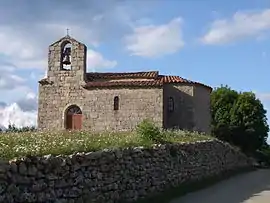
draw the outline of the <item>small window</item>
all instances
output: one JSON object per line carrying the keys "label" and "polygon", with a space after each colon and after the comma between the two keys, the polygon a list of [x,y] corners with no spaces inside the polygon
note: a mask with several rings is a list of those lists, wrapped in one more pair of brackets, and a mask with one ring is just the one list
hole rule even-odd
{"label": "small window", "polygon": [[114,110],[119,110],[119,98],[120,97],[116,96],[114,98]]}
{"label": "small window", "polygon": [[82,112],[80,108],[76,105],[73,105],[69,107],[67,111],[67,114],[71,115],[76,114],[82,114]]}
{"label": "small window", "polygon": [[174,99],[171,97],[169,97],[168,102],[168,110],[169,112],[173,112],[174,110]]}

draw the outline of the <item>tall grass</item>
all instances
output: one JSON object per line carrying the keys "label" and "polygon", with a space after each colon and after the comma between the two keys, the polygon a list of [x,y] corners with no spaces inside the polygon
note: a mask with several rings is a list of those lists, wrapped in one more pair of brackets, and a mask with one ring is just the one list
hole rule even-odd
{"label": "tall grass", "polygon": [[[132,147],[141,146],[148,147],[156,143],[160,143],[161,140],[164,142],[193,142],[195,141],[212,139],[211,137],[194,132],[178,131],[160,131],[162,130],[150,131],[147,127],[142,130],[138,130],[135,132],[119,132],[95,133],[83,131],[74,131],[70,132],[66,131],[52,132],[41,132],[37,131],[33,132],[9,132],[0,134],[0,159],[9,160],[18,157],[32,155],[40,156],[50,154],[54,155],[63,154],[71,154],[77,152],[84,152],[95,151],[107,148],[107,149]],[[155,138],[155,133],[158,133],[158,138],[162,137],[162,139],[152,139]]]}

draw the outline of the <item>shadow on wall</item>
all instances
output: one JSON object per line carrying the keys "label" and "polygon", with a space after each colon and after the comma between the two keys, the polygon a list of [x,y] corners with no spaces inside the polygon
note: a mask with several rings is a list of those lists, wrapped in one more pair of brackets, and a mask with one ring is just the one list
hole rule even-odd
{"label": "shadow on wall", "polygon": [[171,203],[231,203],[243,203],[248,201],[257,202],[269,202],[270,196],[270,169],[262,169],[255,171],[251,172],[232,177],[213,186],[203,190],[196,192],[188,194],[182,198],[176,199],[170,202]]}
{"label": "shadow on wall", "polygon": [[[164,111],[163,118],[163,125],[165,129],[170,129],[175,128],[183,130],[193,130],[194,126],[193,115],[194,106],[193,105],[193,98],[190,94],[186,93],[191,90],[189,89],[193,87],[192,86],[184,85],[186,86],[179,85],[175,86],[169,85],[165,85],[164,87],[163,98],[163,104],[164,102],[163,111]],[[172,111],[170,111],[169,99],[173,97],[173,104]]]}

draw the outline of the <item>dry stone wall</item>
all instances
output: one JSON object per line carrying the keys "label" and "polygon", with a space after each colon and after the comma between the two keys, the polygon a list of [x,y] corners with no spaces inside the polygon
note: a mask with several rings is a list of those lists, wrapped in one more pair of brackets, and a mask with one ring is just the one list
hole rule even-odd
{"label": "dry stone wall", "polygon": [[25,203],[32,202],[63,202],[74,203],[82,202],[101,203],[130,202],[154,193],[162,191],[170,187],[186,182],[197,180],[217,174],[220,174],[227,170],[242,168],[250,165],[249,159],[245,157],[242,153],[228,145],[218,141],[206,141],[188,144],[177,144],[157,145],[147,149],[140,147],[129,149],[106,150],[95,152],[73,154],[69,156],[60,155],[56,156],[32,157],[25,158],[8,162],[2,162],[0,166],[0,202],[21,202]]}

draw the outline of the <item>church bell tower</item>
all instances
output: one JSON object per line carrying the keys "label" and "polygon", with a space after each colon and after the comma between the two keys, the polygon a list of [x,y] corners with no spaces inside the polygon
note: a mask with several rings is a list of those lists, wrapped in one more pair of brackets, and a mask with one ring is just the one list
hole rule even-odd
{"label": "church bell tower", "polygon": [[48,61],[48,67],[47,74],[48,80],[56,84],[64,82],[67,83],[76,83],[76,84],[84,82],[85,78],[86,69],[87,49],[86,45],[85,45],[71,37],[67,34],[66,36],[55,42],[49,46]]}

